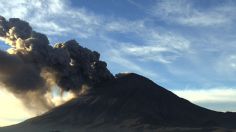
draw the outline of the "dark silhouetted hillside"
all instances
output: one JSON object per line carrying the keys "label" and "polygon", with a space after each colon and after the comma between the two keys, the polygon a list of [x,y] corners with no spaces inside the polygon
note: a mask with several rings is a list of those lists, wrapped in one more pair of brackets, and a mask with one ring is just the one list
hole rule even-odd
{"label": "dark silhouetted hillside", "polygon": [[123,131],[136,131],[140,132],[153,131],[225,131],[233,131],[231,129],[236,128],[236,113],[225,113],[209,110],[198,106],[184,99],[177,96],[171,92],[165,89],[146,78],[136,74],[131,73],[129,74],[122,75],[112,80],[98,85],[86,94],[74,99],[63,105],[53,109],[50,111],[40,116],[28,120],[17,125],[0,129],[0,132],[5,131],[11,132],[16,131],[35,131],[33,132],[42,131],[55,131],[68,132],[72,131],[77,132],[88,131]]}

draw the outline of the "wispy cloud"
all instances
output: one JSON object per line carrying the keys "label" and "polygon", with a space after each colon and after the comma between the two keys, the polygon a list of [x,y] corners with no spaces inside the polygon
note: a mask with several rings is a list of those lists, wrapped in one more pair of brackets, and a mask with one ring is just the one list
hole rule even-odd
{"label": "wispy cloud", "polygon": [[168,22],[173,22],[185,25],[192,26],[213,26],[229,24],[234,20],[235,14],[236,9],[235,6],[232,6],[232,3],[228,3],[226,2],[228,4],[223,3],[219,5],[206,9],[197,8],[197,6],[194,6],[194,2],[196,2],[197,1],[179,0],[175,1],[171,0],[158,0],[155,6],[153,6],[152,11],[153,14]]}
{"label": "wispy cloud", "polygon": [[125,43],[121,46],[121,50],[125,53],[136,57],[140,60],[145,61],[151,61],[163,63],[170,63],[174,61],[185,54],[192,53],[190,45],[191,42],[184,38],[170,33],[167,34],[154,31],[148,31],[150,32],[142,35],[145,39],[143,44],[133,44]]}
{"label": "wispy cloud", "polygon": [[223,76],[227,77],[228,80],[235,80],[234,75],[235,77],[236,71],[236,54],[232,53],[230,54],[224,54],[219,57],[219,61],[217,62],[216,63],[215,67],[214,67],[217,73],[221,75],[225,75]]}
{"label": "wispy cloud", "polygon": [[191,48],[191,41],[182,36],[164,29],[158,28],[153,25],[149,25],[146,23],[150,23],[150,19],[145,19],[141,20],[131,21],[123,19],[119,19],[108,22],[105,26],[104,29],[109,32],[114,32],[123,33],[124,35],[131,34],[134,36],[132,37],[128,37],[130,38],[139,40],[140,41],[135,43],[133,42],[122,42],[122,40],[116,40],[121,42],[117,43],[118,50],[119,49],[122,53],[123,51],[123,55],[132,56],[133,56],[136,60],[157,62],[167,64],[165,63],[170,63],[174,61],[180,57],[186,54],[193,52]]}
{"label": "wispy cloud", "polygon": [[31,23],[34,28],[38,31],[45,33],[49,35],[70,35],[75,34],[82,38],[85,38],[89,36],[94,34],[97,24],[98,26],[100,22],[100,18],[86,10],[87,9],[79,8],[77,9],[69,7],[69,5],[68,1],[64,0],[48,0],[46,3],[44,0],[32,1],[24,0],[20,0],[16,2],[5,1],[1,1],[0,8],[1,15],[2,15],[8,18],[16,17],[27,20],[27,21]]}
{"label": "wispy cloud", "polygon": [[114,67],[112,68],[116,68],[117,66],[121,68],[122,67],[127,70],[118,72],[133,72],[152,78],[157,78],[161,81],[164,81],[164,79],[161,79],[155,72],[150,69],[145,68],[139,63],[137,63],[133,61],[120,49],[119,44],[121,42],[112,39],[105,36],[103,36],[102,39],[103,39],[103,43],[108,47],[108,50],[105,50],[103,53],[104,56],[110,56],[106,58],[105,59]]}
{"label": "wispy cloud", "polygon": [[73,37],[83,38],[87,38],[91,36],[96,36],[99,34],[106,34],[110,32],[128,33],[132,34],[142,40],[139,46],[135,44],[121,45],[123,43],[122,40],[115,40],[120,42],[120,50],[122,50],[124,54],[131,55],[138,58],[143,61],[151,61],[163,63],[170,63],[175,60],[186,52],[189,51],[190,43],[188,40],[182,37],[175,34],[167,33],[164,31],[158,31],[158,29],[153,29],[153,26],[149,26],[146,24],[149,20],[147,19],[131,21],[126,19],[118,18],[105,18],[88,11],[84,8],[76,8],[70,7],[68,1],[64,0],[49,0],[47,3],[41,0],[37,1],[38,2],[22,0],[15,3],[14,2],[4,1],[4,3],[0,5],[0,12],[2,12],[2,15],[6,17],[18,17],[26,20],[30,22],[36,30],[48,34],[46,35],[56,36],[61,35]]}
{"label": "wispy cloud", "polygon": [[110,32],[114,32],[127,33],[142,33],[145,29],[146,28],[145,23],[146,20],[141,20],[131,21],[123,19],[119,19],[112,21],[108,22],[105,26],[105,29]]}
{"label": "wispy cloud", "polygon": [[[131,61],[130,61],[124,57],[123,56],[119,50],[111,49],[113,50],[111,50],[107,53],[110,57],[110,60],[115,63],[120,64],[120,65],[125,67],[129,69],[130,70],[132,70],[140,72],[144,72],[146,70],[144,70],[136,64]],[[149,73],[148,71],[147,73]]]}

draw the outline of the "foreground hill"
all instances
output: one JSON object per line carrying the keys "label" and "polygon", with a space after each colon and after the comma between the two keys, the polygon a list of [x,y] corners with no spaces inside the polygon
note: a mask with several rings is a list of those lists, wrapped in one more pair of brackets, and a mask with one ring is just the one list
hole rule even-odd
{"label": "foreground hill", "polygon": [[136,74],[131,73],[129,74],[121,75],[114,79],[98,85],[86,94],[74,99],[63,105],[53,109],[50,111],[42,115],[25,121],[19,124],[10,127],[0,128],[0,132],[59,132],[87,132],[92,131],[96,132],[98,131],[103,132],[107,131],[120,132],[128,131],[129,132],[136,131],[140,132],[145,131],[149,132],[153,131],[192,131],[190,132],[199,131],[233,131],[236,127],[236,113],[225,113],[209,110],[198,106],[184,99],[177,96],[171,92],[165,89],[146,78]]}

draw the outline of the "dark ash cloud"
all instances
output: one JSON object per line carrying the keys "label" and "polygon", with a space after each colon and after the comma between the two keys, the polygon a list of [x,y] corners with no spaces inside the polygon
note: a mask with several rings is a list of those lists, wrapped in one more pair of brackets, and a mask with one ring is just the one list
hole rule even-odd
{"label": "dark ash cloud", "polygon": [[0,82],[11,92],[19,98],[20,98],[25,102],[31,98],[35,98],[29,103],[34,105],[29,105],[30,109],[38,106],[34,104],[39,104],[39,107],[49,108],[54,106],[45,96],[47,92],[50,92],[51,87],[56,85],[61,88],[62,91],[70,91],[76,94],[79,93],[83,85],[91,87],[96,84],[113,78],[113,76],[107,68],[107,64],[103,61],[100,60],[100,55],[97,51],[92,51],[79,45],[74,39],[63,43],[57,43],[54,47],[50,46],[47,36],[32,30],[31,26],[28,23],[17,18],[11,18],[7,21],[4,17],[0,16],[0,38],[11,47],[7,52],[3,51],[0,51]]}

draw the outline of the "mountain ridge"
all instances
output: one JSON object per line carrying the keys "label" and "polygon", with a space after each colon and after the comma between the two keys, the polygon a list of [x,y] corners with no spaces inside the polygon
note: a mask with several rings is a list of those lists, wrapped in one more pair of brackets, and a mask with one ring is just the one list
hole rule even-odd
{"label": "mountain ridge", "polygon": [[109,81],[98,84],[90,91],[85,94],[78,97],[40,116],[32,118],[14,126],[4,128],[10,131],[16,129],[20,130],[23,129],[37,128],[43,128],[49,130],[55,129],[56,130],[67,131],[71,128],[81,131],[95,130],[108,131],[114,128],[118,130],[126,131],[150,131],[162,128],[192,128],[191,131],[197,128],[202,130],[201,128],[207,129],[208,128],[218,128],[232,129],[236,128],[236,114],[228,112],[226,113],[213,111],[196,105],[184,99],[177,96],[170,91],[156,84],[149,79],[134,73],[120,75]]}

